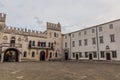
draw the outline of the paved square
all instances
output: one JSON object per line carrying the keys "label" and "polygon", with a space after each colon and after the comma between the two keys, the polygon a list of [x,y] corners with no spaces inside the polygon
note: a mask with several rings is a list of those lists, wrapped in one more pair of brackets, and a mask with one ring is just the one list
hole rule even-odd
{"label": "paved square", "polygon": [[120,80],[120,64],[118,63],[114,64],[112,63],[96,62],[84,62],[76,61],[78,62],[72,61],[67,61],[65,62],[29,62],[15,63],[9,62],[11,63],[0,63],[0,80]]}

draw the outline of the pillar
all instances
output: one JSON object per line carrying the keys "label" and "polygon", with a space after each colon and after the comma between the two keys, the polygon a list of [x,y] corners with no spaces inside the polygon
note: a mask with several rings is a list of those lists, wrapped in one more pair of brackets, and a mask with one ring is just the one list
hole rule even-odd
{"label": "pillar", "polygon": [[21,62],[21,59],[22,55],[23,54],[19,53],[19,62]]}

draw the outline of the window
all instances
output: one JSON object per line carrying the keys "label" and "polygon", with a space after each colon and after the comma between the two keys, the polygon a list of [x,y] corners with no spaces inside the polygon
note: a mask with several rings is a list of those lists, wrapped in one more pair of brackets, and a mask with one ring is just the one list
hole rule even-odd
{"label": "window", "polygon": [[50,41],[48,44],[48,47],[52,46],[51,45]]}
{"label": "window", "polygon": [[82,52],[79,52],[79,57],[82,57]]}
{"label": "window", "polygon": [[55,56],[56,58],[58,55],[56,51]]}
{"label": "window", "polygon": [[111,42],[115,42],[115,38],[114,34],[111,34],[110,36],[110,40]]}
{"label": "window", "polygon": [[35,57],[35,52],[32,52],[32,57]]}
{"label": "window", "polygon": [[87,33],[87,31],[84,31],[84,35],[88,34]]}
{"label": "window", "polygon": [[84,43],[85,47],[87,44],[88,46],[87,39],[84,39]]}
{"label": "window", "polygon": [[116,51],[112,51],[112,56],[113,58],[117,58],[117,52]]}
{"label": "window", "polygon": [[92,29],[92,33],[95,33],[95,29]]}
{"label": "window", "polygon": [[99,52],[101,53],[101,58],[104,58],[105,56],[104,51]]}
{"label": "window", "polygon": [[79,32],[79,36],[81,36],[81,32]]}
{"label": "window", "polygon": [[100,44],[104,43],[103,38],[103,36],[101,36],[99,37],[100,43]]}
{"label": "window", "polygon": [[82,40],[79,40],[79,46],[83,45],[82,44]]}
{"label": "window", "polygon": [[67,39],[67,36],[65,36],[65,39]]}
{"label": "window", "polygon": [[93,53],[94,58],[97,58],[97,54],[98,53],[94,52]]}
{"label": "window", "polygon": [[72,41],[72,46],[75,47],[75,41]]}
{"label": "window", "polygon": [[96,44],[96,39],[94,38],[96,37],[92,38],[92,44]]}
{"label": "window", "polygon": [[85,58],[89,57],[88,56],[88,52],[85,52]]}
{"label": "window", "polygon": [[99,32],[102,31],[102,27],[99,27]]}
{"label": "window", "polygon": [[74,34],[72,34],[73,39],[74,38]]}
{"label": "window", "polygon": [[50,52],[50,54],[49,58],[52,58],[52,52]]}
{"label": "window", "polygon": [[35,41],[33,41],[32,46],[35,46]]}
{"label": "window", "polygon": [[41,41],[38,41],[38,45],[39,47],[41,43],[39,42]]}
{"label": "window", "polygon": [[67,42],[65,42],[65,48],[67,48]]}
{"label": "window", "polygon": [[23,57],[27,57],[27,52],[25,51],[24,50]]}
{"label": "window", "polygon": [[50,34],[50,39],[52,37],[52,33],[50,31],[49,36]]}
{"label": "window", "polygon": [[75,53],[73,53],[73,59],[75,57]]}
{"label": "window", "polygon": [[109,29],[113,29],[113,24],[110,24],[109,27]]}
{"label": "window", "polygon": [[57,37],[57,35],[55,31],[54,33],[54,37]]}

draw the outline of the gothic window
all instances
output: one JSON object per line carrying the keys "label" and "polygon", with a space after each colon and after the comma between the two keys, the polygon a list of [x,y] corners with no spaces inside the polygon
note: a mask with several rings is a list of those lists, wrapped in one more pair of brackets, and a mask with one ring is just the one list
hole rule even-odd
{"label": "gothic window", "polygon": [[32,46],[35,46],[35,41],[33,41]]}

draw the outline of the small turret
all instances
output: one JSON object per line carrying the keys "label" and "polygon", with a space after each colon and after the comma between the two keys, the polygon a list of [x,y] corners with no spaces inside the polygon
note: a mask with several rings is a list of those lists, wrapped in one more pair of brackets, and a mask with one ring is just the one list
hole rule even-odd
{"label": "small turret", "polygon": [[0,13],[0,31],[4,29],[5,27],[6,18],[6,14],[2,13]]}
{"label": "small turret", "polygon": [[6,18],[6,14],[2,13],[0,13],[0,22],[4,22],[5,24]]}

